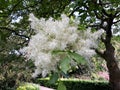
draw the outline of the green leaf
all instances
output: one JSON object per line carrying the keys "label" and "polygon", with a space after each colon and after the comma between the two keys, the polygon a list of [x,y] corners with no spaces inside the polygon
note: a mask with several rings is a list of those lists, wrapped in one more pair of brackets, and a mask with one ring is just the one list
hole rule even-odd
{"label": "green leaf", "polygon": [[78,27],[79,30],[84,30],[82,31],[86,30],[86,25],[84,24],[79,24]]}
{"label": "green leaf", "polygon": [[60,61],[60,69],[66,74],[69,69],[71,68],[70,63],[70,58],[68,57],[66,57]]}
{"label": "green leaf", "polygon": [[0,41],[6,42],[7,33],[2,33],[4,32],[0,31]]}
{"label": "green leaf", "polygon": [[86,64],[87,63],[85,59],[85,58],[78,54],[74,52],[69,52],[70,57],[76,61],[77,63]]}
{"label": "green leaf", "polygon": [[82,24],[85,20],[87,16],[87,13],[82,13],[84,14],[80,16],[81,18],[80,17],[80,21]]}
{"label": "green leaf", "polygon": [[65,84],[64,86],[63,82],[59,82],[59,84],[57,90],[67,90]]}
{"label": "green leaf", "polygon": [[50,78],[50,81],[49,79],[48,83],[53,84],[55,84],[58,79],[59,78],[58,73],[54,73]]}

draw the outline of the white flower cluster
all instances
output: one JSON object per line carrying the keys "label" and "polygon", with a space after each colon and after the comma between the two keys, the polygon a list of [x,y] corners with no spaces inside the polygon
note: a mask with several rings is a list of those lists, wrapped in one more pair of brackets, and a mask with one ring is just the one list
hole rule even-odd
{"label": "white flower cluster", "polygon": [[90,30],[83,32],[79,30],[77,30],[77,24],[70,24],[70,20],[65,14],[61,15],[61,20],[53,20],[53,18],[46,20],[44,18],[40,19],[40,20],[36,18],[33,14],[30,14],[30,18],[29,19],[31,22],[31,27],[35,30],[36,34],[35,35],[31,37],[30,41],[27,47],[22,48],[21,51],[26,54],[25,55],[28,59],[32,59],[33,60],[36,67],[35,74],[34,72],[33,77],[35,77],[39,74],[43,74],[42,75],[44,78],[49,72],[54,71],[55,71],[57,67],[57,63],[65,56],[63,55],[57,56],[52,54],[51,52],[57,50],[67,50],[74,51],[79,54],[83,56],[87,59],[88,59],[96,53],[90,48],[94,48],[92,47],[97,48],[97,40],[101,35],[102,34],[101,30],[97,32],[93,33],[92,34]]}

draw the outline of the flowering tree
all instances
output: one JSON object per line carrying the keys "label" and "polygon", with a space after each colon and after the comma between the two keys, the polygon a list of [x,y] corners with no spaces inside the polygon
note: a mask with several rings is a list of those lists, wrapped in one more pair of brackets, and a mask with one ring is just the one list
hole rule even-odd
{"label": "flowering tree", "polygon": [[35,31],[35,35],[32,36],[28,45],[22,49],[21,50],[24,54],[27,59],[29,59],[33,60],[36,67],[33,77],[35,77],[39,74],[42,74],[43,78],[44,77],[49,73],[52,71],[57,72],[58,70],[58,68],[65,73],[72,67],[70,66],[76,66],[78,62],[79,63],[85,64],[86,62],[89,63],[89,59],[94,55],[96,54],[93,48],[97,48],[99,40],[98,40],[103,32],[102,30],[92,33],[90,29],[89,29],[85,31],[78,30],[78,24],[74,22],[76,21],[71,21],[66,15],[62,14],[60,20],[55,20],[52,18],[48,18],[50,19],[46,20],[43,18],[39,20],[32,14],[31,13],[29,19],[31,22],[31,29],[32,27]]}
{"label": "flowering tree", "polygon": [[[77,11],[80,23],[83,23],[85,26],[95,28],[96,30],[101,29],[103,29],[105,32],[104,37],[101,39],[105,47],[103,51],[104,52],[101,52],[96,49],[95,48],[96,53],[106,61],[107,66],[109,73],[110,83],[113,89],[116,90],[120,89],[120,70],[118,65],[117,62],[119,58],[116,57],[115,49],[112,42],[113,32],[118,32],[120,27],[119,28],[120,16],[120,1],[118,0],[56,0],[35,0],[29,1],[23,0],[17,1],[19,0],[2,0],[1,3],[2,4],[0,12],[0,22],[2,22],[0,28],[0,39],[2,44],[0,46],[1,47],[0,50],[1,57],[0,59],[4,57],[8,57],[10,51],[14,50],[18,50],[20,48],[19,45],[22,46],[26,44],[25,42],[28,42],[29,38],[32,33],[31,34],[31,30],[29,30],[27,18],[29,13],[32,12],[40,18],[40,17],[44,17],[49,18],[47,17],[52,16],[56,18],[58,16],[63,12],[67,13],[67,16],[69,13],[69,17],[74,16],[74,15]],[[21,16],[21,18],[20,22],[14,22],[13,24],[13,21],[19,18],[20,18]],[[3,61],[7,61],[9,60],[5,60]],[[10,59],[13,60],[13,59],[14,58]],[[23,24],[24,22],[24,26]],[[18,38],[19,36],[19,40]]]}

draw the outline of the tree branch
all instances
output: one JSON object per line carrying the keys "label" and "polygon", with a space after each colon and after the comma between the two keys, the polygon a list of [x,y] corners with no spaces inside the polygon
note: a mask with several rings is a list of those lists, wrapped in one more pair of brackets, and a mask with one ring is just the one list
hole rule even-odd
{"label": "tree branch", "polygon": [[94,10],[95,15],[97,19],[101,19],[100,15],[99,17],[97,12],[95,11],[97,10]]}
{"label": "tree branch", "polygon": [[107,16],[108,17],[110,17],[110,13],[109,15],[105,10],[105,9],[102,8],[102,10],[103,14]]}
{"label": "tree branch", "polygon": [[80,7],[78,5],[69,15],[69,17],[73,15],[75,11],[79,10]]}
{"label": "tree branch", "polygon": [[30,39],[28,36],[19,34],[19,33],[12,29],[7,27],[0,27],[0,29],[3,29],[11,32],[18,36]]}
{"label": "tree branch", "polygon": [[91,49],[95,50],[96,53],[103,58],[104,58],[104,53],[95,48],[91,48]]}
{"label": "tree branch", "polygon": [[102,12],[105,16],[110,17],[111,15],[112,14],[108,14],[103,7],[104,7],[103,4],[104,3],[100,0],[99,1],[99,5],[101,6],[102,10]]}
{"label": "tree branch", "polygon": [[118,20],[112,23],[115,24],[119,22],[120,22],[120,20]]}
{"label": "tree branch", "polygon": [[97,49],[95,49],[95,52],[100,56],[103,58],[104,58],[104,53],[100,51]]}
{"label": "tree branch", "polygon": [[11,11],[12,13],[14,10],[23,0],[21,0],[17,2],[13,7]]}

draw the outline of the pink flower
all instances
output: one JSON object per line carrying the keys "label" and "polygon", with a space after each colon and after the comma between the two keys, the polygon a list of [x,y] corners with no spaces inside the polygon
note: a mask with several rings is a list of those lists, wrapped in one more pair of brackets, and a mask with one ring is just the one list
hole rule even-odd
{"label": "pink flower", "polygon": [[109,76],[108,72],[98,72],[98,75],[103,78],[107,80],[109,80]]}

